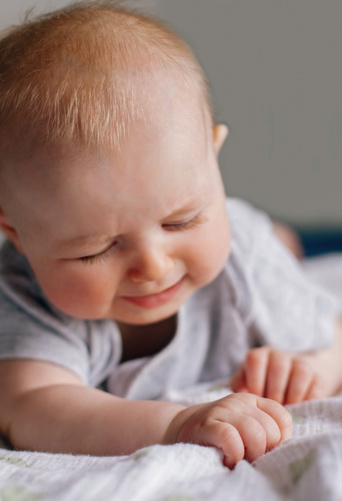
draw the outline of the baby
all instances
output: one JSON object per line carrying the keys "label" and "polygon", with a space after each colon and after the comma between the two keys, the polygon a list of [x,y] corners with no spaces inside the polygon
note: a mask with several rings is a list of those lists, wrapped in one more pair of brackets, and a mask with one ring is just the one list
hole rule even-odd
{"label": "baby", "polygon": [[[127,11],[111,2],[80,3],[12,30],[0,41],[0,227],[8,238],[1,251],[0,278],[0,429],[15,448],[94,455],[128,454],[146,445],[186,442],[219,447],[229,468],[242,458],[252,461],[291,435],[291,418],[283,404],[331,395],[340,389],[342,381],[342,331],[330,297],[307,281],[298,264],[275,237],[268,217],[238,199],[226,199],[217,160],[228,131],[224,125],[215,125],[205,76],[191,51],[184,42],[157,21]],[[187,407],[161,400],[168,391],[225,377],[235,392],[219,401]]]}

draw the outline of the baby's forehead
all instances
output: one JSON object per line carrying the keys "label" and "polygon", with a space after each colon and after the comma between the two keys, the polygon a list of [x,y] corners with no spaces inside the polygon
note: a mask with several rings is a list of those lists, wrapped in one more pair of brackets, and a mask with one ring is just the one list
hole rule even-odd
{"label": "baby's forehead", "polygon": [[157,189],[162,181],[168,180],[167,184],[171,192],[181,198],[186,187],[194,190],[200,180],[210,175],[210,169],[206,168],[206,136],[198,120],[187,125],[185,115],[181,113],[180,106],[173,116],[159,110],[155,115],[157,121],[146,124],[142,122],[136,125],[123,143],[121,151],[115,150],[111,147],[84,149],[75,144],[38,144],[33,142],[21,143],[25,148],[18,148],[9,174],[0,188],[0,195],[5,208],[18,214],[21,207],[21,214],[25,216],[26,208],[34,201],[37,219],[46,221],[45,215],[49,213],[51,201],[58,199],[64,202],[58,205],[62,207],[65,201],[85,196],[90,204],[93,196],[100,193],[103,200],[112,199],[115,190],[109,189],[108,179],[112,181],[112,185],[125,200],[135,199],[137,193],[143,192],[148,200],[159,194]]}
{"label": "baby's forehead", "polygon": [[[128,152],[135,138],[142,137],[146,139],[144,151],[140,155],[148,154],[150,139],[172,144],[176,147],[178,139],[190,136],[196,140],[196,150],[206,150],[208,139],[212,139],[212,131],[195,94],[184,90],[177,80],[173,81],[170,73],[163,70],[160,74],[148,74],[134,75],[136,82],[135,88],[138,89],[133,109],[123,110],[120,121],[125,133],[113,144],[110,133],[116,124],[108,124],[105,133],[99,138],[96,144],[85,144],[72,140],[67,141],[56,139],[48,140],[44,137],[38,136],[29,129],[13,131],[11,138],[11,143],[7,148],[7,155],[12,163],[13,169],[20,177],[26,173],[30,176],[33,168],[37,175],[52,176],[63,170],[63,166],[67,163],[69,172],[73,164],[71,160],[81,158],[94,159],[93,165],[97,168],[101,166],[101,159],[108,155],[123,155]],[[189,149],[194,148],[193,144],[188,140]],[[157,88],[155,84],[157,80],[160,84]],[[118,134],[116,129],[112,134]]]}
{"label": "baby's forehead", "polygon": [[[10,131],[8,139],[7,151],[10,155],[19,156],[24,159],[36,157],[40,151],[59,150],[62,155],[69,150],[70,144],[74,151],[87,151],[91,152],[110,148],[120,150],[129,136],[146,125],[155,131],[167,123],[171,125],[177,124],[179,130],[196,127],[200,134],[205,128],[211,135],[211,123],[203,108],[203,104],[198,94],[185,85],[179,74],[171,69],[159,68],[153,71],[145,69],[121,72],[116,80],[121,82],[121,90],[116,93],[115,103],[111,106],[96,99],[87,99],[83,105],[79,104],[78,111],[81,139],[76,131],[72,129],[70,136],[54,134],[50,130],[47,134],[34,127],[28,127],[19,124]],[[48,122],[53,118],[48,116],[45,121],[40,117],[41,126],[49,126]]]}

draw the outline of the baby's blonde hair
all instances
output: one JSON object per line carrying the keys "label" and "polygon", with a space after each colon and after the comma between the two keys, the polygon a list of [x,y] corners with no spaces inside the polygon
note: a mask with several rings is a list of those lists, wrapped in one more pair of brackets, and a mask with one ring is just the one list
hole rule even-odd
{"label": "baby's blonde hair", "polygon": [[197,92],[204,113],[212,123],[212,107],[205,76],[190,48],[176,35],[157,20],[122,8],[121,2],[107,1],[79,2],[61,10],[14,28],[0,40],[0,143],[4,144],[4,138],[10,139],[13,132],[19,129],[35,141],[58,143],[76,142],[82,147],[94,147],[106,144],[117,146],[139,114],[139,71],[154,73],[160,69],[172,70],[183,86],[192,93]]}

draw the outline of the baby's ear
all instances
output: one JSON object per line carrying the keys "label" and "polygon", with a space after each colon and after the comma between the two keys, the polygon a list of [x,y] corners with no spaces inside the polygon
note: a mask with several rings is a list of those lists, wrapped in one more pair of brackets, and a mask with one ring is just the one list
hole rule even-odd
{"label": "baby's ear", "polygon": [[16,230],[15,229],[11,224],[5,215],[1,207],[0,208],[0,229],[6,236],[16,247],[20,253],[24,254],[22,247],[20,243],[19,237]]}
{"label": "baby's ear", "polygon": [[214,127],[213,132],[213,134],[214,150],[217,157],[227,137],[229,132],[228,127],[224,124],[219,124]]}

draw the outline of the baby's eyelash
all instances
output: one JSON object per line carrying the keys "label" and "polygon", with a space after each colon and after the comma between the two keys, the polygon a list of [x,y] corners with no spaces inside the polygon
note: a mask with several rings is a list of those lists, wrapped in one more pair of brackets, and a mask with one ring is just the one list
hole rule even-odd
{"label": "baby's eyelash", "polygon": [[116,248],[117,242],[113,242],[110,246],[110,247],[103,251],[97,254],[88,256],[84,256],[79,258],[78,259],[84,263],[91,264],[97,263],[111,256],[116,250]]}
{"label": "baby's eyelash", "polygon": [[195,227],[204,222],[204,218],[200,215],[198,215],[193,218],[187,221],[176,223],[168,224],[164,224],[163,227],[168,230],[171,231],[182,231],[190,229]]}

